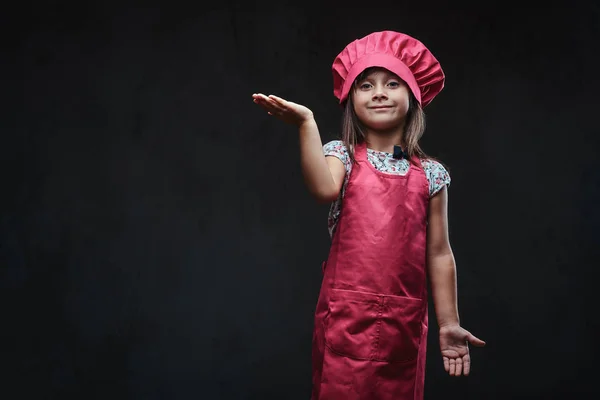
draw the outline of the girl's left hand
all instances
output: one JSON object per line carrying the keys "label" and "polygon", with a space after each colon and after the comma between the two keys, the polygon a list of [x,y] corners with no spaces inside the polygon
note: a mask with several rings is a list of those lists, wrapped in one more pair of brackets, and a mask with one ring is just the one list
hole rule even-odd
{"label": "girl's left hand", "polygon": [[452,376],[469,375],[471,364],[468,345],[470,343],[477,347],[484,347],[486,343],[458,325],[441,326],[439,332],[440,348],[443,360],[445,370]]}

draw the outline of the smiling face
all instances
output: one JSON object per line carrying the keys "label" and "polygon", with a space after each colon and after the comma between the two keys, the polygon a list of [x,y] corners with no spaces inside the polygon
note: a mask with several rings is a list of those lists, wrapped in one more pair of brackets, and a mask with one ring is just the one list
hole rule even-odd
{"label": "smiling face", "polygon": [[353,89],[352,98],[356,115],[365,127],[372,132],[387,132],[403,128],[406,116],[409,109],[409,98],[410,94],[408,86],[395,74],[383,68],[373,68],[360,75]]}

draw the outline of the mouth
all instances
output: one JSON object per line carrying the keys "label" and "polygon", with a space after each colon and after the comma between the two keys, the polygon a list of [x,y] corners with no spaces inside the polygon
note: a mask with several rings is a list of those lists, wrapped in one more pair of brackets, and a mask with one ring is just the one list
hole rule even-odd
{"label": "mouth", "polygon": [[391,106],[377,106],[373,107],[370,107],[370,109],[375,110],[383,110],[390,109],[393,107]]}

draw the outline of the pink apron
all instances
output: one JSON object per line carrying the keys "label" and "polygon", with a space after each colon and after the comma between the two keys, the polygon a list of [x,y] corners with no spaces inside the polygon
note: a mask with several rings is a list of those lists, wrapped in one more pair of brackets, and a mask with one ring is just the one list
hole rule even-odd
{"label": "pink apron", "polygon": [[313,379],[312,400],[419,400],[423,398],[428,322],[427,305],[426,250],[426,227],[429,196],[428,182],[423,170],[412,163],[407,175],[393,175],[379,171],[368,161],[365,144],[359,144],[355,151],[357,163],[353,166],[327,261],[323,263],[324,275],[316,310],[313,338]]}

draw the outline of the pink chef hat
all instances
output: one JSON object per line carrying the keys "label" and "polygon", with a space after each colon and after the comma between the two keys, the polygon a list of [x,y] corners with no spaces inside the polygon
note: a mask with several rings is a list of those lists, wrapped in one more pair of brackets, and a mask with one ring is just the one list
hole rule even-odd
{"label": "pink chef hat", "polygon": [[335,59],[332,66],[334,86],[334,94],[342,104],[346,99],[354,81],[361,72],[370,67],[382,67],[396,74],[405,81],[419,103],[424,107],[430,103],[433,99],[443,88],[445,76],[438,61],[422,43],[414,38],[402,33],[391,31],[381,31],[372,33],[347,45]]}

